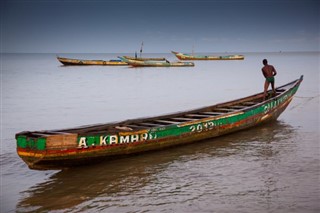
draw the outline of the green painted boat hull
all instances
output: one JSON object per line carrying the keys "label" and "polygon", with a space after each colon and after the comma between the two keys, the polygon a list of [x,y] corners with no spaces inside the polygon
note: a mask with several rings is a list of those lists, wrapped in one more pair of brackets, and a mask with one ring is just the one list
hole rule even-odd
{"label": "green painted boat hull", "polygon": [[[134,119],[116,123],[69,129],[50,131],[23,132],[16,134],[18,155],[26,162],[31,169],[61,169],[74,166],[85,165],[100,162],[108,163],[110,159],[115,159],[126,156],[139,153],[153,151],[179,145],[191,143],[197,143],[203,140],[229,134],[238,131],[254,127],[277,119],[290,103],[294,95],[298,89],[303,79],[303,75],[301,78],[294,81],[281,87],[278,87],[276,96],[263,101],[263,94],[258,94],[237,100],[193,110],[161,116],[149,118]],[[218,114],[224,110],[230,110],[227,112]],[[144,127],[148,125],[154,125],[154,127]],[[171,124],[163,125],[166,122]],[[203,118],[196,119],[197,116]]]}

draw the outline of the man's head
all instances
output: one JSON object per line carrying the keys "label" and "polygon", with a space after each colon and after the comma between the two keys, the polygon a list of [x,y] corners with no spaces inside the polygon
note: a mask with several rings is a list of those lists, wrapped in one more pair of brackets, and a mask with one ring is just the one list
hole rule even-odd
{"label": "man's head", "polygon": [[269,64],[268,63],[267,59],[263,59],[263,64],[265,65]]}

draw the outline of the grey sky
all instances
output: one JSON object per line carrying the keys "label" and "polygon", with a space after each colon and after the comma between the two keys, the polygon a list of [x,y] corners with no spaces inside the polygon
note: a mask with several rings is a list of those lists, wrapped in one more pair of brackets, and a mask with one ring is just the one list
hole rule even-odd
{"label": "grey sky", "polygon": [[320,34],[319,30],[320,22],[320,1],[314,0],[211,0],[130,0],[107,1],[95,0],[23,0],[6,0],[1,2],[1,52],[70,53],[114,53],[139,51],[142,40],[144,44],[144,52],[156,53],[174,50],[186,52],[191,52],[192,48],[197,52],[219,52],[300,51],[319,51]]}

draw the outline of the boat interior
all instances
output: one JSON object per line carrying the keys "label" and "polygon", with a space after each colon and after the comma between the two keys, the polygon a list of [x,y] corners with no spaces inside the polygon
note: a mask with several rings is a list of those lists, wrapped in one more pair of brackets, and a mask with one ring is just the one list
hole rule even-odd
{"label": "boat interior", "polygon": [[[80,135],[86,135],[113,134],[122,131],[137,131],[145,129],[164,127],[172,125],[176,125],[188,122],[196,121],[200,119],[216,117],[222,117],[230,113],[235,113],[247,110],[259,104],[263,104],[263,93],[259,93],[259,94],[237,100],[215,105],[193,110],[155,117],[148,118],[144,118],[128,120],[121,122],[114,123],[102,124],[83,126],[76,128],[60,130],[47,131],[25,132],[24,135],[35,138],[48,136],[52,135],[76,133]],[[272,95],[270,90],[269,93],[269,99],[277,96],[281,94],[288,89],[282,87],[276,89],[276,94]]]}

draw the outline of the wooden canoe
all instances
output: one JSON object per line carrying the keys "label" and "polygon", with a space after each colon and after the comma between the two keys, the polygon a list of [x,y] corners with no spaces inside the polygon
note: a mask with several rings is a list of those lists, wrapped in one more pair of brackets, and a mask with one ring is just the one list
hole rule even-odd
{"label": "wooden canoe", "polygon": [[103,124],[66,129],[47,131],[25,131],[16,134],[17,146],[17,153],[26,163],[32,169],[59,169],[96,162],[112,163],[108,159],[117,158],[128,155],[175,146],[215,137],[256,126],[257,125],[277,119],[280,114],[284,111],[293,98],[303,79],[303,75],[300,78],[285,85],[276,88],[276,94],[263,102],[263,93],[261,93],[228,102],[205,107],[188,111],[154,117],[128,120],[120,122]]}
{"label": "wooden canoe", "polygon": [[128,65],[128,64],[120,60],[111,60],[107,61],[101,60],[90,60],[74,59],[58,57],[56,58],[64,65],[102,65],[117,66]]}
{"label": "wooden canoe", "polygon": [[125,56],[123,56],[124,58],[133,60],[144,61],[163,61],[167,59],[165,58],[154,58],[140,57],[135,58],[137,57]]}
{"label": "wooden canoe", "polygon": [[244,58],[244,56],[242,55],[234,55],[218,56],[214,56],[200,55],[196,55],[186,54],[178,52],[172,51],[172,52],[178,59],[183,60],[243,60]]}
{"label": "wooden canoe", "polygon": [[175,62],[170,62],[166,60],[164,61],[143,61],[128,59],[124,57],[119,57],[121,60],[134,67],[189,67],[194,66],[194,63],[192,62],[183,62],[179,61]]}

